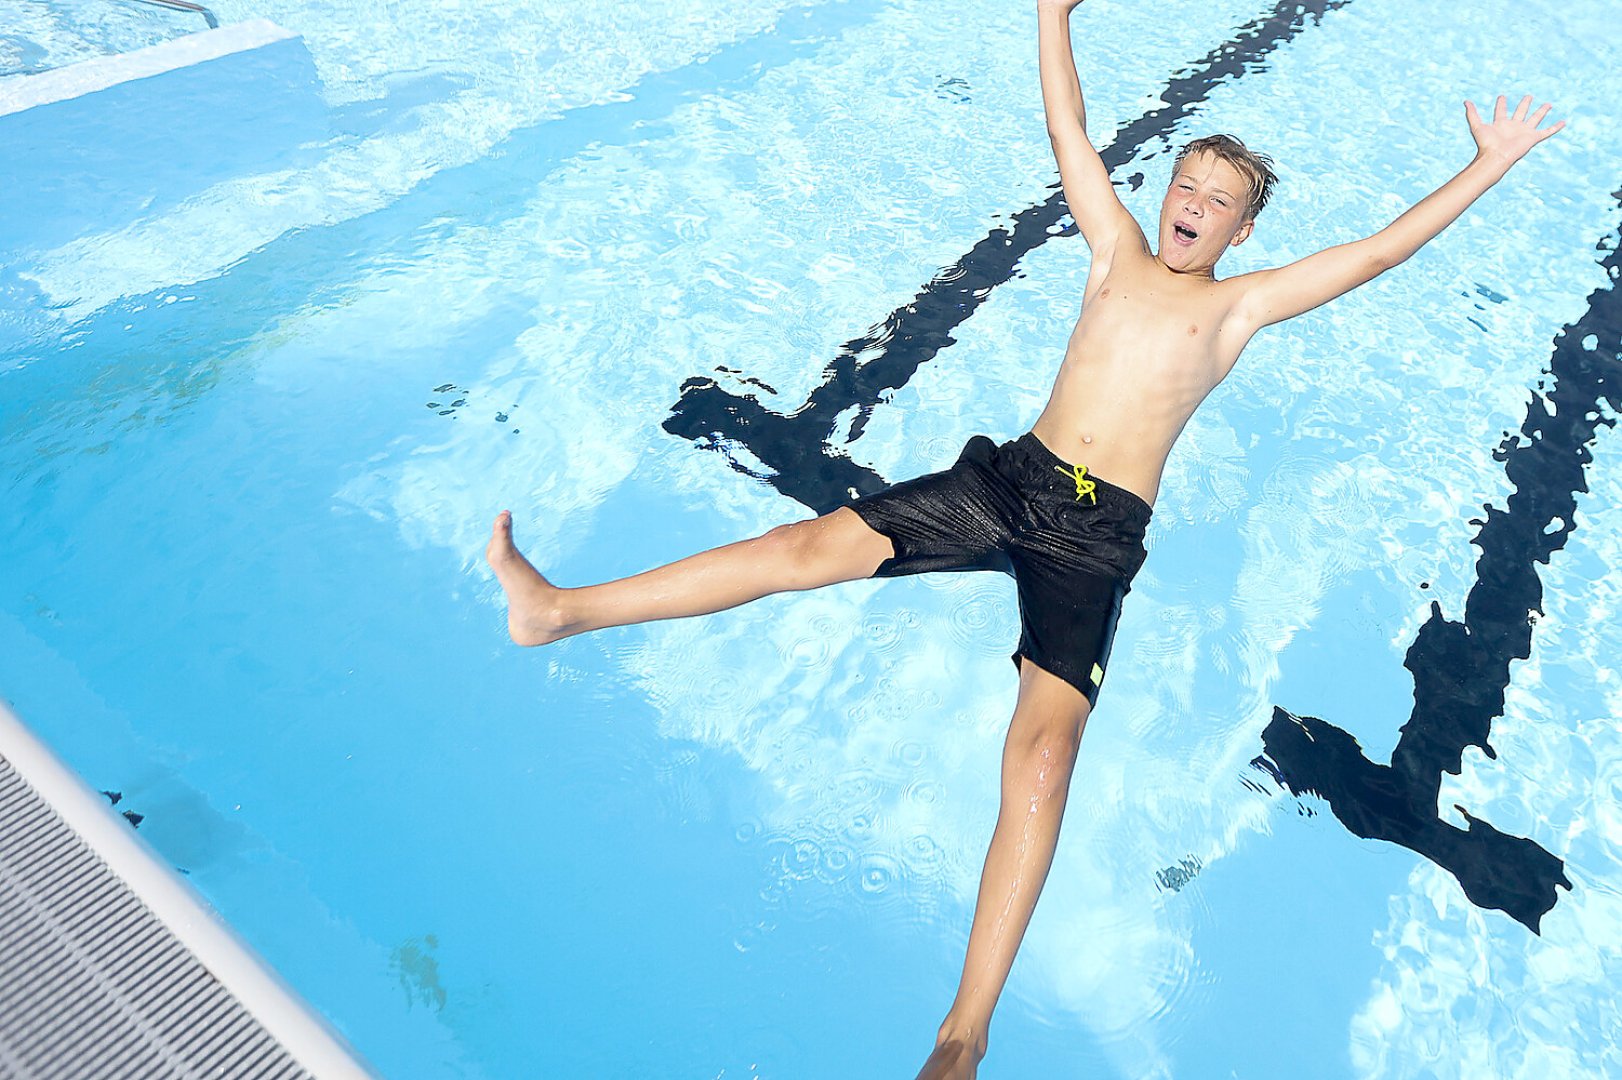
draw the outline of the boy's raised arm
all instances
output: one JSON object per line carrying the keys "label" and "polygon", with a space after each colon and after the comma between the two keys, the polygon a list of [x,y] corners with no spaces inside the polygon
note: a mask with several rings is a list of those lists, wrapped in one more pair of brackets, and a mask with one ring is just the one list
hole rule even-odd
{"label": "boy's raised arm", "polygon": [[1049,136],[1057,159],[1066,202],[1095,259],[1108,257],[1123,234],[1142,240],[1141,228],[1116,195],[1105,166],[1086,133],[1084,104],[1072,52],[1068,18],[1082,0],[1038,0],[1040,77]]}
{"label": "boy's raised arm", "polygon": [[1563,128],[1565,120],[1540,131],[1536,128],[1551,108],[1547,103],[1529,117],[1530,95],[1524,98],[1512,116],[1507,115],[1506,98],[1498,96],[1492,124],[1484,123],[1471,102],[1465,101],[1467,117],[1478,151],[1473,159],[1463,170],[1373,236],[1324,250],[1283,267],[1242,275],[1232,280],[1244,289],[1234,308],[1235,318],[1252,330],[1284,320],[1324,304],[1403,262],[1450,224],[1536,144]]}

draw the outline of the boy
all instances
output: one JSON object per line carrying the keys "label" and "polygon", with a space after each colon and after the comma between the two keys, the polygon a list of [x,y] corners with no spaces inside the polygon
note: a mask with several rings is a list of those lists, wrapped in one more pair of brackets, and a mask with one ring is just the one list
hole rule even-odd
{"label": "boy", "polygon": [[960,987],[918,1080],[973,1077],[986,1051],[989,1021],[1051,864],[1081,734],[1096,700],[1124,595],[1147,554],[1143,542],[1165,461],[1190,415],[1228,373],[1255,331],[1321,305],[1406,260],[1457,217],[1531,148],[1565,125],[1537,130],[1550,105],[1529,116],[1530,96],[1510,116],[1500,95],[1491,125],[1464,103],[1477,153],[1465,169],[1375,235],[1318,252],[1287,266],[1218,281],[1213,268],[1226,249],[1247,239],[1276,179],[1266,158],[1224,134],[1195,140],[1180,151],[1162,205],[1154,247],[1117,197],[1089,136],[1069,36],[1068,15],[1082,0],[1038,0],[1039,65],[1047,122],[1068,206],[1092,254],[1081,310],[1048,402],[1028,434],[1000,444],[980,434],[970,439],[953,467],[860,498],[830,513],[617,581],[580,588],[555,588],[512,546],[510,513],[498,515],[486,555],[509,600],[509,633],[518,644],[538,645],[597,628],[720,611],[766,595],[864,578],[946,570],[1001,570],[1015,578],[1021,615],[1017,700],[1003,753],[1001,809],[985,863]]}

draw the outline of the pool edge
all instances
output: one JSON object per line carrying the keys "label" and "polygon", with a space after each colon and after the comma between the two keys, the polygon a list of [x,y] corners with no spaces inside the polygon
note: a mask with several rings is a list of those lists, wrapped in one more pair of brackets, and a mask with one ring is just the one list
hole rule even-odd
{"label": "pool edge", "polygon": [[[63,833],[71,833],[132,895],[298,1065],[315,1077],[373,1080],[379,1077],[337,1031],[250,948],[194,888],[173,871],[117,812],[47,748],[0,698],[0,759],[54,814]],[[87,1006],[83,998],[65,1002],[50,1019],[54,1026],[64,1020],[62,1013]],[[0,841],[4,841],[14,806],[0,804]],[[46,908],[65,905],[64,888],[44,898]],[[13,871],[0,851],[0,883],[9,883]],[[54,926],[78,915],[65,910],[48,913]],[[72,941],[66,947],[82,960],[84,955]],[[67,1017],[88,1026],[91,1016]],[[30,981],[41,978],[36,965]]]}
{"label": "pool edge", "polygon": [[92,58],[36,74],[0,79],[0,117],[75,98],[138,79],[147,78],[241,52],[245,52],[299,36],[267,19],[255,19],[188,34],[178,38],[116,55]]}

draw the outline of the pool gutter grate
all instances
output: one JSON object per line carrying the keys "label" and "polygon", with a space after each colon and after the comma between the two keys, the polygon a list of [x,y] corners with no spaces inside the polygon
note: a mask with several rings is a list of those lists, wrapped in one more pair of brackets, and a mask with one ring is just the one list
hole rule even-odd
{"label": "pool gutter grate", "polygon": [[187,885],[157,859],[123,819],[52,755],[0,704],[0,1080],[67,1077],[228,1077],[232,1080],[291,1080],[295,1078],[370,1077],[350,1048],[264,966]]}

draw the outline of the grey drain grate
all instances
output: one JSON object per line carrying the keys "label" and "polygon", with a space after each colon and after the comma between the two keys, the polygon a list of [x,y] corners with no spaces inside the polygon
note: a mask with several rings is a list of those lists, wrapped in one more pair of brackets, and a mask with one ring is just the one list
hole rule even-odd
{"label": "grey drain grate", "polygon": [[120,817],[65,769],[0,704],[0,1080],[106,1080],[110,1078],[220,1078],[260,1080],[369,1075],[345,1044],[292,995],[136,837]]}
{"label": "grey drain grate", "polygon": [[6,760],[0,759],[0,1075],[23,1077],[223,1077],[276,1079],[310,1076],[76,835]]}

